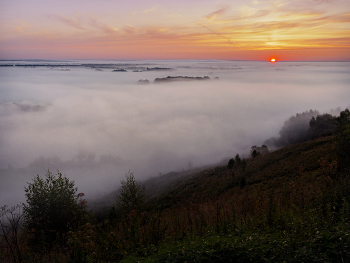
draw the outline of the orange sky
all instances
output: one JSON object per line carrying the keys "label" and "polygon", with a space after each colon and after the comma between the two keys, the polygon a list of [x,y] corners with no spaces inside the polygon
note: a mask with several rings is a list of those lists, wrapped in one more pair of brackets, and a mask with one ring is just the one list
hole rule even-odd
{"label": "orange sky", "polygon": [[325,0],[247,1],[239,0],[235,1],[183,0],[174,1],[166,0],[161,1],[137,0],[122,1],[118,0],[85,1],[81,0],[46,1],[42,0],[20,0],[14,1],[0,0],[0,59],[212,59],[235,60],[268,60],[273,56],[279,60],[330,61],[350,61],[350,0]]}

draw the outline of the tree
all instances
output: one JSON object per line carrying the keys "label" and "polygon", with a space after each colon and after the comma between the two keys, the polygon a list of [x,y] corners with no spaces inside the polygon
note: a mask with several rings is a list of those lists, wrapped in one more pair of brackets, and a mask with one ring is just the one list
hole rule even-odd
{"label": "tree", "polygon": [[240,154],[236,154],[235,158],[235,162],[237,166],[240,166],[241,165],[241,161],[242,161],[239,155]]}
{"label": "tree", "polygon": [[44,233],[46,241],[49,241],[53,239],[58,235],[68,232],[69,228],[75,227],[82,221],[86,211],[85,208],[85,201],[80,198],[85,195],[83,193],[77,194],[77,189],[74,182],[65,177],[58,171],[56,177],[52,172],[48,170],[45,175],[45,178],[42,178],[38,175],[33,178],[32,183],[28,183],[28,187],[25,187],[26,204],[23,206],[25,220],[24,225],[26,229],[35,231],[35,233]]}
{"label": "tree", "polygon": [[291,117],[287,120],[285,122],[279,133],[281,137],[277,141],[277,146],[282,147],[302,142],[309,140],[308,128],[309,130],[309,123],[312,117],[319,115],[319,112],[315,110],[309,110],[311,111],[306,111],[300,114],[300,113],[296,114],[296,115]]}
{"label": "tree", "polygon": [[121,181],[121,189],[119,195],[117,195],[116,199],[117,203],[117,207],[122,211],[124,215],[129,213],[133,210],[142,210],[145,204],[145,187],[135,180],[133,173],[129,171],[125,176],[125,181],[123,178]]}
{"label": "tree", "polygon": [[19,235],[23,220],[23,215],[21,212],[22,205],[17,205],[10,208],[6,206],[0,207],[0,258],[0,262],[22,262],[22,255],[20,239],[21,241],[20,235]]}
{"label": "tree", "polygon": [[336,117],[333,116],[329,114],[325,114],[321,115],[317,115],[317,117],[312,117],[309,123],[309,129],[308,131],[311,139],[317,138],[323,136],[331,135],[335,133],[336,131]]}
{"label": "tree", "polygon": [[340,113],[340,116],[336,118],[337,124],[336,146],[336,151],[338,159],[338,168],[342,171],[348,171],[350,168],[350,111],[347,109]]}
{"label": "tree", "polygon": [[254,149],[251,154],[253,158],[256,158],[260,153],[255,149]]}
{"label": "tree", "polygon": [[231,158],[228,163],[228,168],[231,169],[232,169],[235,163],[235,160],[232,158]]}
{"label": "tree", "polygon": [[272,137],[263,143],[270,147],[283,147],[294,144],[306,141],[309,139],[309,133],[308,131],[309,127],[309,123],[312,117],[319,115],[319,112],[316,110],[311,110],[299,113],[294,116],[292,116],[287,120],[284,123],[279,132],[280,136],[281,137],[277,138]]}

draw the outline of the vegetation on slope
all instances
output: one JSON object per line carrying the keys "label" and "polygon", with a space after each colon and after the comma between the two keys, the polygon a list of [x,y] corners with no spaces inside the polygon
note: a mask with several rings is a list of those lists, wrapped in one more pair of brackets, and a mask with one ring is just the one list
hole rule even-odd
{"label": "vegetation on slope", "polygon": [[[36,244],[36,250],[32,250],[31,236],[37,229],[26,229],[12,239],[11,231],[18,229],[16,224],[22,217],[14,215],[9,229],[2,222],[1,260],[13,262],[192,262],[305,262],[313,261],[332,262],[350,262],[350,202],[349,145],[350,115],[347,110],[338,119],[338,133],[334,135],[292,145],[269,153],[242,160],[237,155],[233,165],[210,168],[184,176],[177,176],[167,191],[155,194],[145,203],[137,199],[144,194],[143,189],[134,179],[132,174],[127,174],[124,182],[125,190],[119,193],[118,205],[110,210],[104,217],[95,218],[93,213],[88,218],[84,217],[78,226],[73,226],[66,233],[41,231],[42,236],[56,234],[56,240],[50,240],[50,245],[46,244],[44,238],[42,244]],[[131,206],[126,206],[129,199],[121,198],[123,193],[128,194],[130,189],[134,191],[135,201]],[[15,210],[8,211],[3,214],[12,216]]]}

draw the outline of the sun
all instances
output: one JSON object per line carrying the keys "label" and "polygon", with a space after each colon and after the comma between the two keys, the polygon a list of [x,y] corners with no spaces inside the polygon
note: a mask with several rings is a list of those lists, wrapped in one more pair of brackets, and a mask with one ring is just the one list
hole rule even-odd
{"label": "sun", "polygon": [[271,58],[270,61],[271,62],[276,62],[276,59],[275,58]]}

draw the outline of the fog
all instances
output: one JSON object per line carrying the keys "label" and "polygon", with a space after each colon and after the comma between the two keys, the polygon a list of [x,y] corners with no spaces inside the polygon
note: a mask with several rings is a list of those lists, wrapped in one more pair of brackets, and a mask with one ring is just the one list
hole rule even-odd
{"label": "fog", "polygon": [[[76,186],[90,199],[117,188],[121,179],[128,170],[132,171],[137,179],[141,180],[164,173],[216,163],[237,153],[248,154],[251,145],[261,145],[266,139],[277,135],[285,120],[296,113],[315,108],[321,113],[328,112],[332,109],[348,107],[350,102],[350,77],[349,70],[350,62],[282,62],[202,61],[69,61],[65,67],[0,67],[0,181],[0,205],[6,204],[11,205],[24,199],[24,187],[36,173],[43,176],[48,168],[54,172],[58,169],[76,182]],[[155,84],[154,79],[168,76],[189,76],[200,77],[209,76],[212,80],[184,81]],[[115,64],[100,67],[101,71],[85,66],[72,66],[80,63]],[[1,64],[43,64],[43,62],[14,61],[2,61]],[[131,69],[144,69],[148,67],[172,68],[172,70],[158,70],[135,72]],[[148,79],[151,83],[141,85],[136,82],[141,79]],[[128,72],[111,72],[114,68],[124,68]],[[61,62],[45,62],[53,65]]]}

